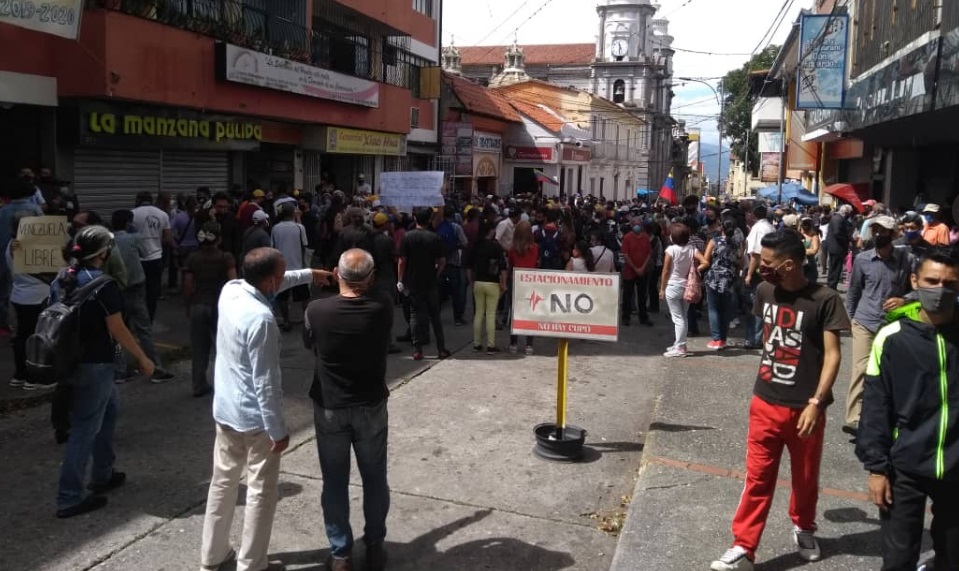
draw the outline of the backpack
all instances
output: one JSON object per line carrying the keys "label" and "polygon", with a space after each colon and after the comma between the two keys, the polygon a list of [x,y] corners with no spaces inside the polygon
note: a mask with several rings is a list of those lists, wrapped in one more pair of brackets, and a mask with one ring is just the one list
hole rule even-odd
{"label": "backpack", "polygon": [[448,220],[444,220],[440,225],[437,232],[443,244],[444,254],[448,257],[453,255],[462,247],[454,223]]}
{"label": "backpack", "polygon": [[69,377],[79,363],[83,345],[79,326],[80,312],[84,304],[95,296],[103,286],[115,279],[111,276],[101,275],[82,286],[78,287],[61,301],[51,304],[40,313],[34,333],[27,338],[25,350],[27,371],[30,378],[43,383],[51,383],[60,381]]}
{"label": "backpack", "polygon": [[563,263],[559,241],[559,230],[552,235],[543,230],[539,241],[540,255],[540,269],[558,270],[563,269]]}

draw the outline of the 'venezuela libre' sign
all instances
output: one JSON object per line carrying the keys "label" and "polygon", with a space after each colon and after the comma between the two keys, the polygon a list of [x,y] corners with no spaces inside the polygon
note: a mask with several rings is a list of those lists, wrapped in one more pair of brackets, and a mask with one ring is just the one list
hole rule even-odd
{"label": "'venezuela libre' sign", "polygon": [[59,271],[65,264],[62,253],[62,249],[67,240],[67,218],[63,216],[44,216],[40,217],[25,217],[20,219],[16,237],[19,247],[13,252],[14,274],[30,274],[51,273]]}
{"label": "'venezuela libre' sign", "polygon": [[618,340],[620,285],[620,275],[614,274],[515,269],[513,277],[513,313],[512,334],[605,341],[614,341]]}

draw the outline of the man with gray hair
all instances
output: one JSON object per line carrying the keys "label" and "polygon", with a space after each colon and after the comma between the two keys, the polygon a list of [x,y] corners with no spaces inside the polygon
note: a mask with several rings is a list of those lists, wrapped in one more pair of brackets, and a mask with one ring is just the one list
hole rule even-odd
{"label": "man with gray hair", "polygon": [[339,295],[311,302],[306,312],[303,343],[315,353],[315,371],[310,396],[314,401],[314,415],[318,452],[323,481],[322,501],[323,515],[331,552],[328,568],[334,571],[352,571],[353,536],[349,517],[350,507],[349,485],[352,447],[363,484],[363,505],[365,524],[363,540],[366,547],[366,570],[381,571],[387,562],[384,544],[390,499],[387,479],[388,391],[385,378],[394,310],[389,300],[383,296],[371,294],[374,277],[374,260],[370,252],[355,247],[343,253],[334,272],[339,282]]}

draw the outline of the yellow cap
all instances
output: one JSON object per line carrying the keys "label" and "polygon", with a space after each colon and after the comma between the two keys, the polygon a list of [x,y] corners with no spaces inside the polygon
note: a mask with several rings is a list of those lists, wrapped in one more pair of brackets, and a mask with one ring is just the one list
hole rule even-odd
{"label": "yellow cap", "polygon": [[261,198],[265,197],[265,193],[263,190],[259,189],[255,189],[251,195],[255,198]]}

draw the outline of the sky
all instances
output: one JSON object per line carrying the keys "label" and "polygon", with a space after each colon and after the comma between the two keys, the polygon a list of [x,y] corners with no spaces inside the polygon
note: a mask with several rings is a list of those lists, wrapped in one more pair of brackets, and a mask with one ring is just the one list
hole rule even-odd
{"label": "sky", "polygon": [[[763,38],[785,4],[780,0],[660,0],[660,8],[654,17],[670,20],[669,32],[674,38],[673,47],[717,54],[709,55],[678,51],[674,57],[674,77],[711,78],[706,81],[715,87],[718,77],[748,61],[751,52],[768,44]],[[515,33],[520,44],[569,43],[595,43],[599,25],[596,6],[606,0],[446,0],[443,5],[443,46],[452,41],[459,46],[511,44]],[[715,143],[718,137],[715,118],[719,113],[719,105],[713,90],[701,84],[674,80],[673,116],[702,129],[704,140]],[[789,34],[791,23],[795,22],[801,8],[809,8],[813,0],[785,0],[789,7],[783,22],[773,34],[772,43],[781,44]]]}

